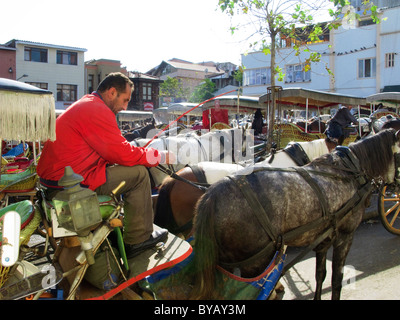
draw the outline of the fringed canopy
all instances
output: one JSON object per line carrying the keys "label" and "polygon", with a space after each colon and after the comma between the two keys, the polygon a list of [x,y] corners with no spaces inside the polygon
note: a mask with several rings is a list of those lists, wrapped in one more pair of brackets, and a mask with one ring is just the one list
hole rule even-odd
{"label": "fringed canopy", "polygon": [[54,96],[50,91],[40,89],[36,87],[27,84],[12,80],[0,78],[0,139],[17,140],[34,141],[38,140],[45,141],[49,139],[55,141],[55,118],[56,120]]}

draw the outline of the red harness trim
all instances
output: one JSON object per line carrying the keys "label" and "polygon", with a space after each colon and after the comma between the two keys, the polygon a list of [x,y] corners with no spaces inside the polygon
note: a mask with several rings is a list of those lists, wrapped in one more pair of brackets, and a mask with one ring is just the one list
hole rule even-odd
{"label": "red harness trim", "polygon": [[86,299],[89,300],[107,300],[111,298],[118,293],[126,288],[139,281],[150,275],[155,273],[159,271],[173,266],[189,257],[193,250],[191,246],[188,251],[186,253],[179,257],[173,260],[167,262],[147,271],[129,279],[121,284],[117,287],[107,292],[103,295],[97,297]]}

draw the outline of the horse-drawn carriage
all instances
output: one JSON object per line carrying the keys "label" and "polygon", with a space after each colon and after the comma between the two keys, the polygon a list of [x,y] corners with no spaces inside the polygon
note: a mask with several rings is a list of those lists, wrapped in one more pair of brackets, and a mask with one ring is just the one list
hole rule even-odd
{"label": "horse-drawn carriage", "polygon": [[[325,127],[325,123],[320,119],[322,114],[329,115],[332,108],[337,108],[339,104],[358,106],[358,112],[361,106],[366,105],[366,99],[347,95],[319,91],[301,88],[286,88],[276,87],[270,88],[269,92],[259,97],[259,103],[267,109],[269,114],[272,107],[272,91],[275,90],[275,94],[277,118],[274,122],[272,138],[277,144],[279,149],[283,148],[291,141],[311,141],[315,139],[320,139],[325,137],[324,131]],[[284,112],[298,110],[305,112],[305,118],[306,126],[293,123],[284,116]],[[356,128],[349,128],[349,133],[343,145],[347,145],[356,140],[358,134]],[[308,117],[310,111],[315,113],[315,118],[311,128]]]}
{"label": "horse-drawn carriage", "polygon": [[[98,196],[88,189],[78,187],[83,178],[72,173],[65,178],[67,193],[59,192],[54,200],[50,201],[44,196],[45,188],[35,183],[31,187],[34,194],[29,193],[29,199],[24,200],[18,199],[0,210],[0,246],[1,252],[0,275],[0,300],[22,298],[29,294],[35,294],[34,299],[40,298],[42,293],[59,284],[62,279],[66,289],[65,294],[57,295],[57,299],[70,298],[77,298],[78,287],[82,291],[82,280],[86,276],[89,283],[90,266],[97,265],[91,273],[95,275],[97,285],[107,282],[108,286],[96,291],[92,285],[85,297],[80,291],[80,298],[95,297],[102,299],[110,298],[123,290],[132,300],[132,295],[127,288],[149,274],[171,266],[178,261],[184,260],[191,251],[191,247],[187,242],[181,241],[170,233],[164,244],[155,250],[150,249],[133,258],[133,262],[126,258],[123,265],[119,256],[124,247],[115,243],[119,250],[114,251],[114,247],[109,246],[108,236],[113,230],[116,234],[116,241],[121,244],[121,237],[118,232],[121,226],[119,217],[123,199],[117,195],[117,189],[108,197]],[[54,98],[51,92],[12,80],[0,79],[0,104],[1,120],[0,133],[2,138],[35,142],[55,139],[55,113]],[[44,241],[39,241],[39,245],[29,243],[36,230]],[[109,255],[105,259],[94,259],[94,255],[108,249]],[[120,278],[116,279],[112,271],[108,269],[111,265],[122,271]],[[14,192],[15,182],[1,189],[2,193]],[[1,174],[4,181],[11,181],[9,167]],[[104,281],[98,278],[99,272],[107,276]],[[12,193],[13,197],[17,195],[23,197],[28,194]],[[14,174],[18,177],[26,179],[26,175]],[[42,265],[40,258],[44,258],[46,264]],[[20,169],[20,162],[17,169],[15,164],[13,170]],[[104,261],[103,266],[96,262]],[[51,246],[55,251],[48,251]],[[34,203],[33,198],[39,199]],[[36,177],[36,172],[31,173]]]}
{"label": "horse-drawn carriage", "polygon": [[[214,298],[232,298],[231,293],[238,289],[234,284],[230,292],[221,284],[232,279],[245,279],[246,290],[253,289],[252,295],[234,295],[240,298],[258,297],[253,288],[260,287],[269,282],[274,285],[282,270],[285,246],[295,244],[320,244],[321,236],[330,236],[337,252],[346,256],[348,248],[348,241],[356,227],[365,204],[364,200],[372,187],[370,179],[388,176],[388,181],[393,180],[395,173],[391,165],[395,156],[392,151],[400,152],[398,138],[392,131],[376,137],[373,144],[363,141],[358,146],[351,149],[341,149],[332,156],[326,156],[304,169],[296,168],[266,169],[267,165],[254,166],[251,173],[222,178],[211,186],[198,204],[194,247],[196,254],[192,257],[190,244],[170,234],[166,246],[171,249],[182,252],[177,256],[165,259],[169,251],[162,249],[147,254],[140,260],[123,265],[133,269],[139,264],[144,265],[148,260],[152,260],[153,271],[160,271],[148,279],[165,279],[170,271],[178,271],[187,280],[195,280],[196,284],[193,296],[184,291],[184,296],[175,296],[181,299],[189,297]],[[246,99],[242,97],[229,97],[225,103],[221,97],[217,108],[229,108],[233,114],[239,111],[251,114],[257,109],[261,107],[255,99]],[[73,265],[63,271],[79,274],[71,282],[72,289],[71,296],[75,296],[75,283],[79,284],[87,266],[80,269],[88,260],[81,251],[73,260]],[[124,279],[115,289],[94,297],[101,299],[108,299],[145,277],[141,274]],[[112,221],[119,204],[117,199],[115,207],[105,200],[101,202],[111,210],[111,216],[106,217],[100,234],[105,235],[115,221]],[[256,208],[265,208],[259,212],[266,211],[277,215],[267,221],[258,214],[253,215],[254,207],[247,202],[251,197],[256,204]],[[219,286],[216,291],[212,293],[214,282],[210,282],[208,276],[214,274],[218,268]],[[246,191],[252,189],[263,195],[258,201]],[[334,284],[335,298],[339,295],[340,274]],[[318,254],[323,263],[327,247],[324,246]],[[311,232],[302,226],[315,224],[316,232]],[[195,266],[194,273],[185,273],[185,266]],[[70,255],[63,255],[64,267],[71,261]],[[259,294],[260,298],[266,298],[272,289]],[[365,154],[377,151],[370,160]],[[309,220],[308,214],[323,224],[316,224],[313,219]],[[343,265],[344,260],[340,260],[335,272]],[[296,214],[295,218],[289,219],[285,214]],[[300,186],[304,192],[300,193],[293,186]],[[209,108],[215,108],[215,102],[210,101]],[[250,264],[256,260],[259,265],[247,265],[250,258]],[[180,262],[178,270],[173,266],[176,261]],[[185,286],[180,279],[176,286]],[[104,249],[112,256],[113,250]],[[189,193],[189,187],[185,187],[185,194]],[[353,193],[361,196],[352,198]],[[185,289],[193,289],[189,284]],[[198,283],[201,290],[196,291]],[[117,243],[120,238],[117,231]],[[343,249],[341,243],[347,243]],[[356,154],[356,159],[350,155]],[[242,269],[240,275],[237,269]],[[268,248],[267,252],[261,248]]]}
{"label": "horse-drawn carriage", "polygon": [[[393,184],[389,185],[384,185],[378,194],[378,213],[384,227],[390,232],[397,235],[400,235],[400,219],[399,215],[400,211],[400,202],[399,181],[397,181]],[[382,104],[386,107],[392,108],[391,109],[383,108],[377,109],[373,114],[378,118],[389,115],[393,117],[399,117],[397,112],[400,105],[400,92],[383,92],[368,96],[366,99],[371,105],[378,105]]]}
{"label": "horse-drawn carriage", "polygon": [[203,128],[208,130],[219,129],[225,129],[230,127],[230,123],[235,122],[238,126],[241,119],[250,119],[260,107],[258,101],[258,97],[235,95],[225,95],[206,102],[202,104],[203,116]]}
{"label": "horse-drawn carriage", "polygon": [[[13,157],[9,159],[2,158],[2,165],[0,193],[3,207],[8,200],[8,196],[21,196],[28,195],[32,197],[36,182],[36,142],[55,139],[55,106],[53,94],[49,91],[40,89],[30,85],[12,80],[0,78],[0,110],[1,116],[0,139],[23,141],[23,146],[27,142],[33,142],[32,150],[34,159],[32,161],[26,158],[27,153],[17,154],[24,157]],[[0,220],[4,219],[8,211],[18,212],[21,216],[21,223],[24,227],[20,234],[20,239],[15,243],[5,244],[7,239],[2,238],[2,262],[8,259],[10,263],[17,257],[15,251],[8,251],[7,255],[3,252],[13,247],[19,247],[19,242],[24,245],[28,242],[31,235],[39,224],[41,216],[33,210],[32,201],[27,203],[21,203],[11,208],[1,210]],[[0,264],[0,287],[10,274],[10,265],[4,266]],[[2,233],[7,231],[3,227]]]}

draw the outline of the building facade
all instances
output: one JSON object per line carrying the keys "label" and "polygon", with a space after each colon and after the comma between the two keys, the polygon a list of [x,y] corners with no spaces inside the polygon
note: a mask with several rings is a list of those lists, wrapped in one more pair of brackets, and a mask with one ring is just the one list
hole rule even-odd
{"label": "building facade", "polygon": [[160,103],[164,106],[166,106],[170,103],[188,101],[195,88],[206,78],[224,74],[224,70],[219,70],[214,62],[194,63],[175,58],[167,61],[163,61],[156,67],[147,72],[147,74],[158,77],[163,81],[167,79],[168,77],[177,79],[181,84],[186,96],[180,99],[176,99],[175,97],[167,97]]}
{"label": "building facade", "polygon": [[128,110],[151,111],[156,110],[159,106],[159,95],[160,85],[163,81],[158,77],[145,74],[137,72],[129,72],[129,77],[134,84],[134,89],[131,100],[128,105]]}
{"label": "building facade", "polygon": [[85,94],[84,71],[84,53],[88,50],[81,48],[71,47],[17,40],[14,39],[6,43],[5,46],[16,49],[16,68],[15,79],[53,92],[57,109],[65,109],[71,104]]}
{"label": "building facade", "polygon": [[126,75],[129,75],[125,67],[121,67],[121,62],[117,60],[104,59],[100,59],[96,60],[94,59],[89,61],[85,62],[85,94],[89,94],[96,90],[101,81],[109,74],[115,72],[120,72]]}
{"label": "building facade", "polygon": [[16,49],[5,46],[0,45],[0,76],[1,78],[5,78],[13,80],[16,80]]}
{"label": "building facade", "polygon": [[[310,53],[301,51],[300,55],[296,55],[293,49],[294,40],[281,38],[280,47],[277,51],[276,65],[282,68],[285,77],[280,81],[276,81],[276,85],[284,87],[297,87],[346,94],[363,97],[382,91],[400,91],[400,63],[399,59],[400,49],[400,24],[397,18],[400,13],[400,5],[379,8],[380,23],[375,25],[370,16],[363,15],[362,6],[356,0],[352,2],[355,13],[360,13],[361,21],[356,20],[350,25],[345,23],[336,30],[334,29],[323,35],[318,42],[306,44],[310,51],[321,53],[321,62],[311,63],[311,69],[307,70],[305,63]],[[243,95],[258,96],[266,93],[266,88],[271,84],[270,55],[266,55],[262,52],[256,52],[241,56],[244,68]],[[382,1],[379,5],[392,4]],[[333,75],[328,74],[327,69],[332,71]]]}

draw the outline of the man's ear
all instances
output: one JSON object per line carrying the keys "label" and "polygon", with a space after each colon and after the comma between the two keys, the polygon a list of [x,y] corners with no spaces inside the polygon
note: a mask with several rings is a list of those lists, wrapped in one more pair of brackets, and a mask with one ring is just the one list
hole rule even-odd
{"label": "man's ear", "polygon": [[112,87],[108,90],[109,98],[115,98],[117,95],[117,91],[115,87]]}

